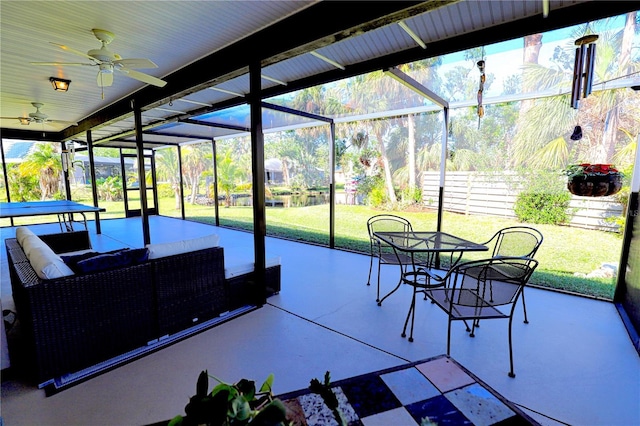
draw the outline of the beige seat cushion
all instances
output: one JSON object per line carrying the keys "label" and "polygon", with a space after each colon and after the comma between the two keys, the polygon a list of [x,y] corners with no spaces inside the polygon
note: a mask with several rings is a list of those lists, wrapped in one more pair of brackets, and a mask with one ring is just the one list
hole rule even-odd
{"label": "beige seat cushion", "polygon": [[219,245],[219,235],[215,234],[205,236],[176,242],[165,243],[147,244],[146,247],[149,251],[149,259],[155,259],[195,251],[202,250],[207,248],[216,247]]}
{"label": "beige seat cushion", "polygon": [[38,236],[34,235],[29,235],[23,238],[22,248],[24,252],[29,260],[33,251],[40,248],[48,247]]}
{"label": "beige seat cushion", "polygon": [[[249,261],[237,259],[227,259],[225,256],[225,278],[228,279],[241,275],[247,274],[254,271],[255,267],[255,263],[253,261]],[[276,257],[268,258],[265,261],[265,268],[269,268],[275,266],[281,265],[281,256]],[[227,266],[227,260],[229,263]]]}
{"label": "beige seat cushion", "polygon": [[16,238],[20,246],[24,248],[23,243],[26,237],[31,236],[35,236],[35,234],[28,228],[23,226],[16,228]]}
{"label": "beige seat cushion", "polygon": [[60,257],[51,250],[47,245],[32,248],[28,257],[29,261],[39,278],[44,279],[51,279],[74,275],[74,272],[64,263]]}

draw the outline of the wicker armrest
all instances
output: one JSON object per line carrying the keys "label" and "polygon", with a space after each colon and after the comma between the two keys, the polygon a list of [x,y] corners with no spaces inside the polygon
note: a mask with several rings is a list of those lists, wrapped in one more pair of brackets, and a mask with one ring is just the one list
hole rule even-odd
{"label": "wicker armrest", "polygon": [[224,252],[220,246],[211,248],[159,258],[151,261],[154,281],[156,288],[159,331],[161,336],[173,334],[196,324],[209,320],[218,316],[229,309],[228,294],[225,286],[224,271]]}

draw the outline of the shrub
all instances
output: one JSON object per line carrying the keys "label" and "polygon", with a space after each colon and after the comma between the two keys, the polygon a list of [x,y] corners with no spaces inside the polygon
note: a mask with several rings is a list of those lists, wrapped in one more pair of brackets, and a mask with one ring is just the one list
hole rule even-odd
{"label": "shrub", "polygon": [[158,197],[161,198],[170,198],[174,196],[174,191],[173,187],[171,183],[161,183],[157,184],[157,189]]}
{"label": "shrub", "polygon": [[374,186],[368,196],[368,202],[371,206],[376,207],[380,207],[384,205],[388,200],[388,198],[384,186],[377,185],[379,186]]}
{"label": "shrub", "polygon": [[571,196],[569,192],[548,192],[524,191],[518,194],[514,208],[514,212],[520,221],[538,224],[558,224],[567,222],[570,218],[570,214],[568,211]]}
{"label": "shrub", "polygon": [[96,180],[100,200],[109,201],[119,201],[123,199],[123,195],[122,180],[119,176],[110,176],[105,179]]}
{"label": "shrub", "polygon": [[357,187],[357,193],[363,195],[368,204],[374,207],[379,207],[383,205],[387,202],[387,197],[383,178],[379,176],[369,176],[360,180]]}
{"label": "shrub", "polygon": [[411,189],[407,187],[402,189],[401,194],[402,203],[406,205],[417,204],[422,204],[422,192],[421,188],[417,187]]}

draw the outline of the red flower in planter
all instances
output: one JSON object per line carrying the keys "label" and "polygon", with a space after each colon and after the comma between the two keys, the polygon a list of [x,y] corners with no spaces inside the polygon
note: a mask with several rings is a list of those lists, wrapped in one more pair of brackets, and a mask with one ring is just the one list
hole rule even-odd
{"label": "red flower in planter", "polygon": [[622,184],[622,174],[613,165],[607,164],[595,164],[583,163],[578,165],[570,165],[565,171],[568,177],[567,187],[572,194],[583,196],[603,196],[612,195],[620,191]]}

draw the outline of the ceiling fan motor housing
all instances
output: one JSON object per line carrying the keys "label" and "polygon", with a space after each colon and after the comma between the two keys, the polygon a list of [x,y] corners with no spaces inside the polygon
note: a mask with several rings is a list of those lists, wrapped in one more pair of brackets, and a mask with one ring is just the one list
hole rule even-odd
{"label": "ceiling fan motor housing", "polygon": [[112,62],[119,59],[119,55],[116,54],[107,49],[104,46],[99,49],[93,49],[88,51],[87,54],[93,58],[101,62]]}
{"label": "ceiling fan motor housing", "polygon": [[108,63],[101,63],[99,66],[99,72],[103,74],[112,74],[113,72],[113,65]]}

